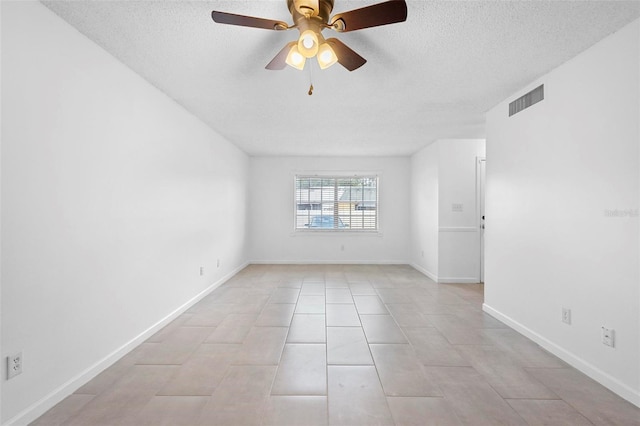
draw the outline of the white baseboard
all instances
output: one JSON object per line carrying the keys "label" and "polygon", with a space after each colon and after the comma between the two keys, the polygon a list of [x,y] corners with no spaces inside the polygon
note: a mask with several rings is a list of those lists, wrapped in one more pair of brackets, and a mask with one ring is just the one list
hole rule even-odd
{"label": "white baseboard", "polygon": [[640,407],[640,392],[630,387],[581,358],[549,340],[525,326],[485,304],[483,304],[483,311],[494,317],[522,334],[567,363],[585,374],[621,397],[635,405]]}
{"label": "white baseboard", "polygon": [[476,277],[440,277],[438,281],[440,283],[444,283],[451,284],[455,283],[470,284],[477,284],[481,281]]}
{"label": "white baseboard", "polygon": [[373,261],[367,260],[319,260],[315,259],[313,260],[253,260],[249,262],[250,264],[265,265],[303,265],[307,264],[318,265],[406,265],[409,263],[404,260],[377,260]]}
{"label": "white baseboard", "polygon": [[121,358],[179,316],[237,273],[246,267],[250,263],[246,262],[218,280],[194,297],[157,322],[149,328],[84,371],[74,377],[3,424],[6,425],[26,425],[32,422],[61,401],[94,378]]}
{"label": "white baseboard", "polygon": [[434,274],[426,269],[414,263],[411,263],[410,266],[422,273],[432,280],[436,282],[438,282],[438,275]]}
{"label": "white baseboard", "polygon": [[445,284],[454,283],[471,284],[475,284],[480,283],[478,279],[474,277],[439,277],[435,274],[428,270],[414,263],[410,263],[410,266],[422,273],[431,279],[436,282]]}

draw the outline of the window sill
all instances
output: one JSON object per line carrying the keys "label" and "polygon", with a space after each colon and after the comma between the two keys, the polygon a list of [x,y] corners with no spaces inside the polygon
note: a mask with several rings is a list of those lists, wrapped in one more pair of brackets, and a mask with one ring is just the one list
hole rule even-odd
{"label": "window sill", "polygon": [[318,236],[322,235],[333,236],[344,236],[345,234],[351,236],[360,235],[370,237],[383,237],[383,233],[379,230],[317,230],[303,229],[299,229],[294,231],[289,235],[292,237],[305,236]]}

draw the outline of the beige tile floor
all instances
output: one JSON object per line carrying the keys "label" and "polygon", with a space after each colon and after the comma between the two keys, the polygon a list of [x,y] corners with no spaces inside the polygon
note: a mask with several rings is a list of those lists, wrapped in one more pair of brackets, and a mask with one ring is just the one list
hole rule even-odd
{"label": "beige tile floor", "polygon": [[617,396],[480,310],[484,293],[482,285],[437,284],[408,266],[315,266],[255,265],[249,266],[136,349],[38,419],[35,425],[472,425],[640,425],[640,410]]}

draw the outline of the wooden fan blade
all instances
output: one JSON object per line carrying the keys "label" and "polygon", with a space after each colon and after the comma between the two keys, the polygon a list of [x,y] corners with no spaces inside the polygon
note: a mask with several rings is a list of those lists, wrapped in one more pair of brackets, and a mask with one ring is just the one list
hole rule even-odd
{"label": "wooden fan blade", "polygon": [[269,64],[267,64],[265,68],[271,70],[281,70],[285,68],[286,64],[286,59],[291,48],[293,46],[297,44],[297,42],[290,42],[273,58]]}
{"label": "wooden fan blade", "polygon": [[227,24],[272,30],[284,30],[289,28],[285,22],[280,21],[234,14],[216,11],[212,11],[212,19],[217,23]]}
{"label": "wooden fan blade", "polygon": [[330,45],[338,59],[338,62],[348,70],[352,71],[364,65],[367,61],[362,57],[339,40],[335,38],[330,38],[325,41]]}
{"label": "wooden fan blade", "polygon": [[346,12],[335,15],[331,21],[331,25],[336,31],[343,32],[353,31],[361,29],[401,22],[405,21],[407,17],[407,8],[405,0],[391,0],[385,2]]}

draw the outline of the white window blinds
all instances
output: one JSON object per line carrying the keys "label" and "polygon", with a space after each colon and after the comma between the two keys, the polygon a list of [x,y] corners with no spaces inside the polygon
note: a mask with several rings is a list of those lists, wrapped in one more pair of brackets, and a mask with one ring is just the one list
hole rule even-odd
{"label": "white window blinds", "polygon": [[300,229],[342,231],[374,231],[378,229],[378,176],[295,176],[295,228]]}

